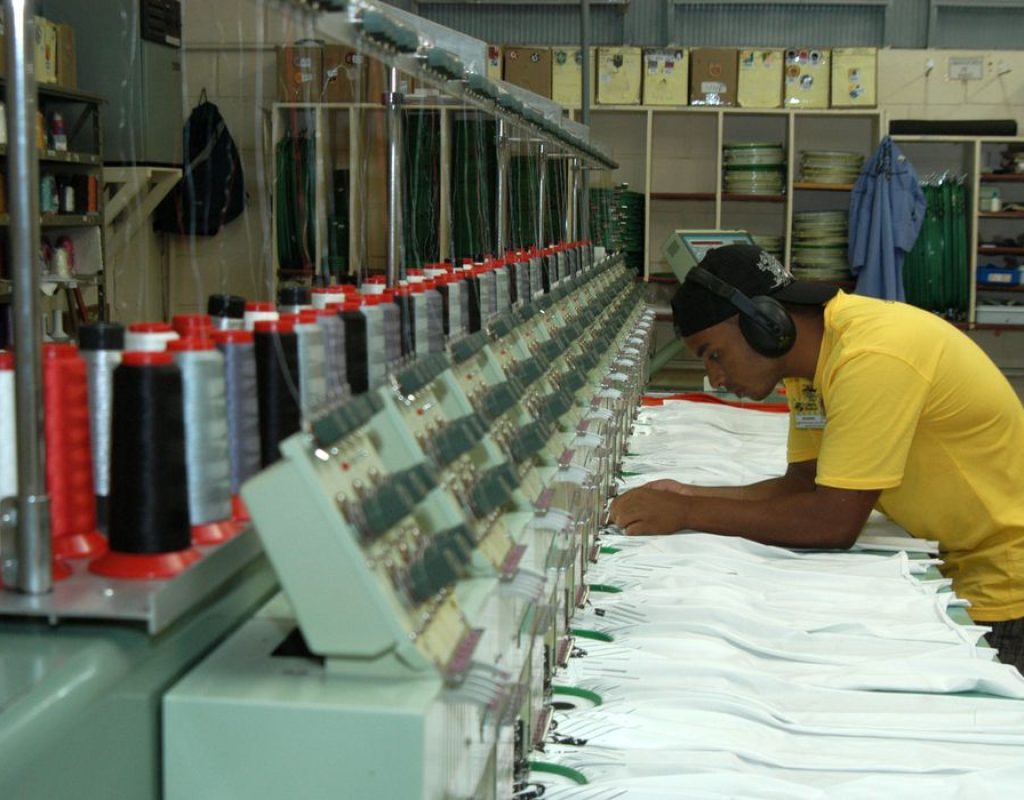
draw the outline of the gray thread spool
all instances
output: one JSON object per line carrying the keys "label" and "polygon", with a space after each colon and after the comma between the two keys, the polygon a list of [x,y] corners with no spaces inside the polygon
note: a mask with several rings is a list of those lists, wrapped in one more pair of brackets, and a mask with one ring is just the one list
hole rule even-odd
{"label": "gray thread spool", "polygon": [[401,312],[393,300],[386,297],[379,305],[384,322],[385,350],[385,362],[386,368],[390,368],[401,360],[402,355],[401,344]]}
{"label": "gray thread spool", "polygon": [[324,330],[315,322],[295,324],[299,361],[300,395],[303,418],[307,419],[312,417],[324,407],[327,397],[327,383],[325,353],[326,345]]}
{"label": "gray thread spool", "polygon": [[[428,303],[428,293],[422,283],[414,283],[412,298],[414,307],[415,327],[415,351],[417,355],[425,354],[431,352],[429,340],[430,330],[430,321],[429,317],[431,313]],[[429,292],[435,295],[436,292]]]}
{"label": "gray thread spool", "polygon": [[224,359],[230,467],[230,489],[232,496],[238,495],[242,484],[260,470],[261,466],[257,378],[254,343],[251,332],[240,332],[234,336],[214,334],[214,340]]}
{"label": "gray thread spool", "polygon": [[509,310],[511,305],[510,274],[506,266],[502,264],[493,271],[496,281],[496,309],[498,314],[503,313]]}
{"label": "gray thread spool", "polygon": [[469,296],[470,288],[468,283],[468,279],[464,277],[456,283],[458,294],[459,324],[457,330],[453,322],[450,326],[452,336],[465,334],[468,330],[469,322]]}
{"label": "gray thread spool", "polygon": [[86,364],[90,418],[92,459],[98,522],[100,529],[106,532],[110,473],[110,452],[113,394],[113,371],[121,363],[125,340],[125,330],[121,324],[98,322],[80,326],[79,335],[80,352]]}
{"label": "gray thread spool", "polygon": [[371,295],[366,298],[367,302],[363,305],[362,310],[366,323],[367,357],[367,375],[368,389],[373,390],[384,384],[387,372],[387,347],[385,341],[385,321],[382,302]]}
{"label": "gray thread spool", "polygon": [[520,304],[528,303],[531,298],[530,285],[530,261],[525,255],[521,255],[517,261],[516,277],[517,283],[517,302]]}
{"label": "gray thread spool", "polygon": [[230,519],[232,515],[228,425],[224,357],[210,344],[208,349],[186,349],[196,340],[186,340],[169,346],[182,375],[188,493],[190,522],[192,526],[199,526]]}
{"label": "gray thread spool", "polygon": [[324,333],[325,339],[326,396],[328,404],[344,397],[347,391],[346,359],[344,323],[338,313],[332,312],[318,314],[317,323]]}
{"label": "gray thread spool", "polygon": [[427,353],[439,353],[444,351],[443,308],[444,300],[440,293],[437,289],[429,289],[424,293],[427,312],[426,338],[427,344]]}

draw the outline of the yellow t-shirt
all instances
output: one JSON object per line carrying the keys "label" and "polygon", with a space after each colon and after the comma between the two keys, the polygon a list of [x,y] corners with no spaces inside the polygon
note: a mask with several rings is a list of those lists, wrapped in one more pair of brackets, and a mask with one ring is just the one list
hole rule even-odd
{"label": "yellow t-shirt", "polygon": [[786,381],[791,405],[788,461],[817,460],[817,484],[834,488],[882,490],[877,507],[915,536],[938,540],[957,594],[971,601],[974,620],[1000,621],[1024,616],[1024,409],[1013,389],[984,352],[956,328],[927,312],[905,304],[847,295],[841,292],[824,307],[824,335],[813,384],[823,407],[823,426],[813,429],[815,415],[801,407],[803,427],[797,427],[797,404],[802,381]]}

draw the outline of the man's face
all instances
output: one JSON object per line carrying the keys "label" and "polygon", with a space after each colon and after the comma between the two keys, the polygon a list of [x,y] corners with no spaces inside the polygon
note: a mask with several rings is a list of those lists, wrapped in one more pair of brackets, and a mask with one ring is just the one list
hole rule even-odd
{"label": "man's face", "polygon": [[717,388],[723,388],[739,396],[743,396],[756,400],[762,400],[772,392],[781,378],[778,359],[767,358],[755,352],[745,340],[739,326],[739,316],[734,316],[724,321],[685,338],[685,343],[703,361],[711,384]]}

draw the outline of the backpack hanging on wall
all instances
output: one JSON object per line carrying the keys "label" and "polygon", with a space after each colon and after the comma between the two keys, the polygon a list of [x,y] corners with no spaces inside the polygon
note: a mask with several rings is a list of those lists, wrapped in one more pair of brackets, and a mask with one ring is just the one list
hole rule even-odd
{"label": "backpack hanging on wall", "polygon": [[174,234],[211,236],[217,234],[221,226],[239,216],[244,208],[245,195],[242,165],[238,150],[216,105],[208,101],[205,90],[202,91],[199,103],[192,111],[183,129],[183,163],[181,180],[154,211],[154,231]]}

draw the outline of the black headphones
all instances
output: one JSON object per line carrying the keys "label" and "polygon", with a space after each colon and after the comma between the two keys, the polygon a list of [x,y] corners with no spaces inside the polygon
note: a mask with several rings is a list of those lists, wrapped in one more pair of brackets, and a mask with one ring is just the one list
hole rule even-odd
{"label": "black headphones", "polygon": [[687,273],[685,278],[727,301],[740,312],[740,328],[746,341],[754,351],[769,358],[780,358],[792,349],[796,335],[795,326],[791,316],[779,301],[767,295],[749,297],[737,288],[719,278],[703,267],[695,266]]}

